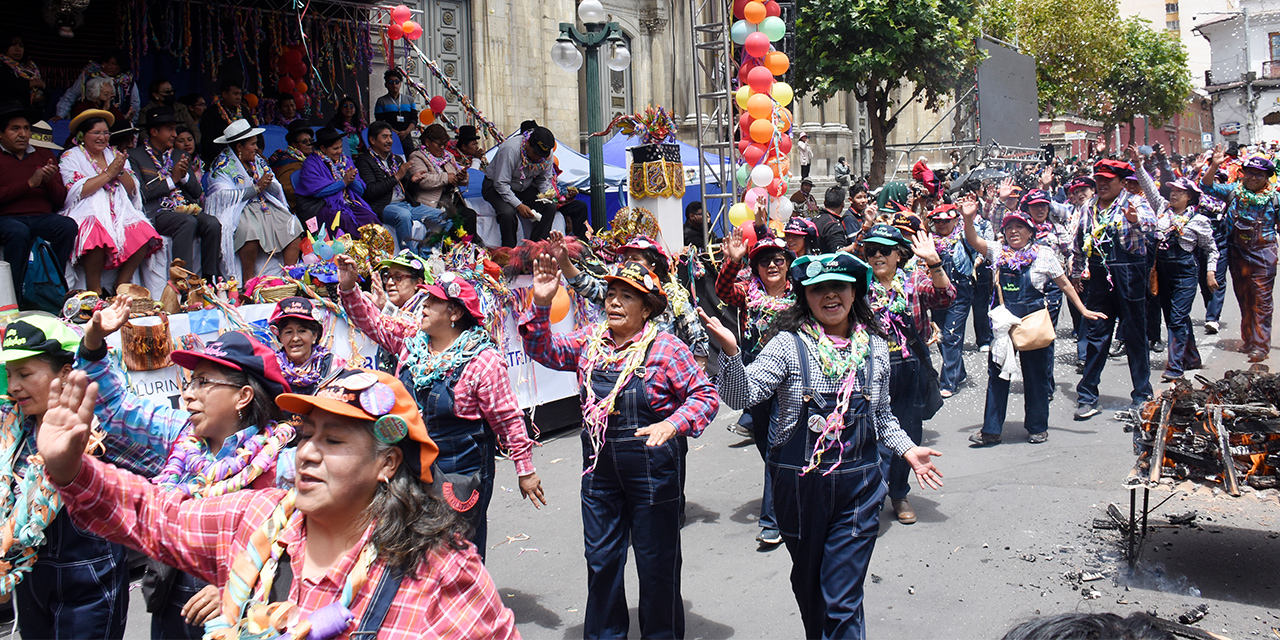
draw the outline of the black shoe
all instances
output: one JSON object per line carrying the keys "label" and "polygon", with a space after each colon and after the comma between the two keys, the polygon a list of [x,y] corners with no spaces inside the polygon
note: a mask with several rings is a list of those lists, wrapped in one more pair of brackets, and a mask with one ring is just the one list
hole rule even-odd
{"label": "black shoe", "polygon": [[1151,352],[1157,353],[1164,352],[1165,346],[1163,342],[1159,340],[1155,340],[1150,342],[1149,346]]}
{"label": "black shoe", "polygon": [[1125,354],[1125,346],[1123,341],[1115,340],[1112,344],[1109,353],[1109,357],[1115,358]]}
{"label": "black shoe", "polygon": [[989,446],[999,444],[1001,443],[1001,436],[997,434],[991,434],[980,431],[971,435],[967,440],[977,446]]}
{"label": "black shoe", "polygon": [[777,528],[763,528],[756,538],[757,542],[764,546],[775,546],[783,542],[780,532]]}
{"label": "black shoe", "polygon": [[1047,432],[1040,432],[1038,433],[1033,433],[1028,436],[1028,442],[1032,444],[1039,444],[1044,443],[1048,440]]}

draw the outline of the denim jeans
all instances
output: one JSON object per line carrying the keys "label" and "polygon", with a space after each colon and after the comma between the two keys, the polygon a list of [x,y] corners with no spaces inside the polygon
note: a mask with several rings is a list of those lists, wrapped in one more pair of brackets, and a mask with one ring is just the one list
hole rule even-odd
{"label": "denim jeans", "polygon": [[181,611],[189,600],[209,584],[182,571],[176,571],[169,591],[167,600],[162,609],[152,614],[151,632],[153,640],[200,640],[204,634],[203,626],[188,625]]}
{"label": "denim jeans", "polygon": [[[1019,358],[1024,381],[1025,405],[1024,427],[1032,434],[1047,431],[1052,380],[1049,364],[1053,358],[1055,348],[1051,345],[1038,350],[1014,352]],[[993,357],[988,358],[988,381],[982,433],[1001,435],[1006,417],[1011,383],[999,376],[1001,367],[996,364]]]}
{"label": "denim jeans", "polygon": [[[680,591],[680,575],[682,563],[679,522],[680,498],[679,474],[682,461],[675,438],[653,448],[646,445],[647,438],[634,436],[635,429],[608,430],[593,471],[581,477],[581,508],[588,575],[588,595],[583,633],[585,638],[625,638],[630,629],[624,575],[629,547],[633,547],[640,588],[638,613],[641,635],[646,638],[682,638],[684,634],[684,611]],[[592,454],[592,446],[586,431],[582,432],[584,464]]]}
{"label": "denim jeans", "polygon": [[975,269],[973,297],[972,295],[973,324],[975,333],[975,344],[980,347],[991,343],[992,337],[992,332],[989,314],[993,290],[992,285],[992,273],[989,266],[984,263]]}
{"label": "denim jeans", "polygon": [[[924,375],[920,360],[916,358],[903,360],[895,357],[891,365],[890,384],[891,410],[908,437],[917,445],[921,443],[923,435],[920,376]],[[911,489],[907,479],[911,474],[911,467],[904,459],[884,445],[879,444],[882,474],[887,484],[889,497],[895,499],[906,497]]]}
{"label": "denim jeans", "polygon": [[384,223],[394,228],[401,248],[406,248],[412,243],[416,245],[412,236],[412,223],[416,221],[422,223],[428,227],[442,225],[445,221],[445,213],[443,209],[424,205],[412,205],[406,201],[391,202],[385,207],[380,217]]}
{"label": "denim jeans", "polygon": [[951,306],[934,312],[935,320],[941,328],[942,334],[941,343],[939,347],[942,363],[939,380],[941,390],[955,392],[967,377],[963,360],[963,349],[965,333],[965,326],[973,300],[974,286],[972,278],[961,276],[952,279],[956,292],[956,298]]}
{"label": "denim jeans", "polygon": [[[1199,256],[1199,281],[1201,293],[1206,310],[1205,322],[1218,322],[1223,308],[1229,272],[1228,263],[1228,235],[1220,230],[1215,225],[1214,239],[1218,249],[1219,255],[1216,265],[1210,265],[1206,264],[1208,256],[1203,254]],[[1207,274],[1210,267],[1214,269],[1215,277],[1219,287],[1215,292],[1209,289],[1207,279]]]}
{"label": "denim jeans", "polygon": [[1196,291],[1198,265],[1193,254],[1185,253],[1179,257],[1164,258],[1157,264],[1162,312],[1169,329],[1168,356],[1165,375],[1178,378],[1188,369],[1201,368],[1201,359],[1195,340],[1190,314]]}
{"label": "denim jeans", "polygon": [[776,403],[772,398],[743,411],[739,424],[750,430],[753,435],[757,449],[765,463],[765,477],[759,521],[760,527],[766,529],[777,527],[774,510],[771,479],[772,475],[767,459],[769,431],[772,413],[776,410]]}
{"label": "denim jeans", "polygon": [[1107,319],[1086,321],[1087,342],[1084,373],[1077,386],[1078,402],[1086,404],[1096,404],[1099,398],[1099,386],[1102,372],[1107,360],[1113,334],[1118,328],[1128,348],[1127,357],[1132,386],[1131,400],[1135,402],[1151,399],[1153,392],[1150,379],[1149,352],[1147,348],[1146,298],[1149,278],[1145,260],[1140,260],[1096,267],[1091,266],[1092,277],[1084,282],[1084,302],[1088,309],[1105,314]]}
{"label": "denim jeans", "polygon": [[64,509],[47,528],[47,542],[38,550],[39,558],[32,570],[16,588],[18,630],[23,638],[61,639],[80,638],[123,638],[128,608],[128,572],[125,548],[79,530]]}

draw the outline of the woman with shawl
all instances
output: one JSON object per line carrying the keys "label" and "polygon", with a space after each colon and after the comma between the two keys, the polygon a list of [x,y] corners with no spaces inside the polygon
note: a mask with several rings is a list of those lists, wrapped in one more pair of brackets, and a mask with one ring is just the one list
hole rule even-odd
{"label": "woman with shawl", "polygon": [[106,269],[118,269],[116,283],[129,283],[143,261],[162,247],[162,239],[143,213],[139,186],[125,155],[110,147],[110,127],[115,119],[109,112],[88,110],[73,119],[70,126],[77,143],[62,154],[59,166],[68,193],[62,213],[74,219],[80,227],[71,260],[84,268],[87,289],[102,293],[101,276]]}
{"label": "woman with shawl", "polygon": [[214,143],[228,145],[215,159],[206,176],[205,210],[221,222],[223,230],[222,244],[223,272],[229,274],[236,273],[232,255],[238,255],[243,278],[248,279],[257,273],[257,259],[260,252],[272,254],[282,252],[283,264],[295,264],[300,260],[302,228],[297,218],[290,214],[283,190],[264,158],[258,154],[257,138],[265,129],[252,127],[246,119],[234,121]]}
{"label": "woman with shawl", "polygon": [[307,220],[308,228],[312,227],[311,217],[321,227],[327,229],[330,237],[334,237],[338,228],[350,235],[358,235],[358,228],[367,224],[380,224],[380,220],[362,196],[365,186],[351,160],[343,151],[343,133],[332,127],[325,127],[315,134],[315,152],[308,156],[299,172],[295,191],[298,201],[300,218]]}

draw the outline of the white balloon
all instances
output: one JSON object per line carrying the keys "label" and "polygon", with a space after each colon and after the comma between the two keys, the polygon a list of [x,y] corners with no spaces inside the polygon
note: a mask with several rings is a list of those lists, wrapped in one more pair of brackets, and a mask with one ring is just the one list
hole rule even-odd
{"label": "white balloon", "polygon": [[794,209],[794,203],[788,198],[782,197],[784,198],[779,198],[778,208],[778,212],[784,221],[792,216]]}
{"label": "white balloon", "polygon": [[750,175],[751,180],[754,185],[762,188],[766,187],[770,184],[774,177],[772,168],[762,163],[753,168]]}

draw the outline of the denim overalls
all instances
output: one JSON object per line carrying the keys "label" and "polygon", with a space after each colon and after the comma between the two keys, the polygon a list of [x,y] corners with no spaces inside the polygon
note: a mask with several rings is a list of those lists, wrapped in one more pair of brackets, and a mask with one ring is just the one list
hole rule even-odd
{"label": "denim overalls", "polygon": [[[824,437],[808,428],[811,421],[824,419],[837,404],[836,394],[816,394],[811,391],[808,349],[801,338],[795,336],[805,402],[788,437],[771,445],[768,463],[772,468],[777,523],[793,562],[791,582],[808,638],[864,638],[863,586],[879,528],[879,512],[887,492],[883,477],[867,392],[872,368],[870,356],[860,373],[860,390],[851,397],[840,439],[846,446],[841,464],[833,470],[837,456],[825,455],[818,468],[803,474],[818,437]],[[781,434],[775,413],[771,433]]]}
{"label": "denim overalls", "polygon": [[[743,411],[739,419],[739,424],[751,430],[757,449],[763,460],[767,460],[767,455],[770,420],[770,416],[776,412],[776,400],[772,397]],[[749,322],[742,336],[741,352],[744,366],[751,364],[764,345],[762,331]],[[761,511],[758,523],[762,529],[776,528],[776,520],[774,514],[771,477],[769,466],[764,464],[765,478],[761,506]],[[740,313],[751,313],[744,309]]]}
{"label": "denim overalls", "polygon": [[[638,614],[642,638],[683,638],[685,627],[683,603],[679,586],[682,561],[679,515],[681,502],[680,473],[683,462],[676,436],[655,447],[646,446],[647,436],[635,436],[635,430],[664,421],[654,410],[647,395],[643,367],[634,374],[617,397],[593,471],[582,475],[581,492],[584,545],[588,571],[588,594],[583,633],[586,639],[627,637],[629,622],[624,576],[629,544],[634,550],[640,590]],[[618,372],[596,369],[590,379],[596,397],[607,396],[618,379]],[[587,429],[582,430],[584,472],[589,466],[593,450]]]}
{"label": "denim overalls", "polygon": [[[1179,240],[1179,233],[1171,230],[1168,237],[1162,240],[1158,249],[1156,266],[1158,276],[1160,305],[1166,323],[1169,329],[1168,354],[1164,375],[1171,377],[1181,377],[1186,369],[1196,369],[1201,367],[1201,358],[1195,341],[1190,314],[1196,295],[1199,267],[1196,254],[1183,248]],[[1192,210],[1192,217],[1197,214]]]}
{"label": "denim overalls", "polygon": [[402,369],[399,378],[406,388],[413,389],[429,435],[439,448],[437,461],[442,472],[467,476],[480,474],[479,502],[471,509],[461,514],[471,527],[472,533],[469,537],[483,560],[487,547],[487,509],[491,500],[495,474],[496,435],[484,420],[472,420],[460,418],[454,414],[455,387],[466,365],[457,368],[424,387],[415,387],[412,376],[407,367]]}
{"label": "denim overalls", "polygon": [[[1052,370],[1050,366],[1054,353],[1054,344],[1040,349],[1015,352],[1020,361],[1024,381],[1025,409],[1024,427],[1032,434],[1047,431],[1050,396],[1052,389]],[[1005,307],[1015,316],[1023,317],[1047,306],[1046,294],[1032,286],[1030,274],[1033,265],[1029,264],[1018,270],[1014,270],[1007,266],[1001,266],[999,270],[999,284],[1001,288]],[[988,381],[982,433],[1001,435],[1007,411],[1010,382],[1000,377],[1001,368],[992,354],[988,360]]]}
{"label": "denim overalls", "polygon": [[[1236,215],[1229,215],[1229,264],[1233,289],[1241,310],[1241,335],[1246,351],[1270,352],[1271,334],[1274,305],[1272,292],[1277,271],[1277,249],[1274,231],[1264,227],[1264,222],[1275,225],[1275,216],[1280,215],[1276,208],[1279,204],[1274,198],[1268,207],[1272,214],[1249,219]],[[1244,203],[1234,202],[1232,207],[1243,208]]]}
{"label": "denim overalls", "polygon": [[[1092,405],[1098,402],[1101,375],[1107,360],[1117,320],[1122,319],[1120,333],[1126,345],[1128,366],[1132,383],[1131,400],[1139,403],[1152,397],[1153,391],[1150,380],[1146,309],[1149,286],[1149,269],[1146,256],[1128,251],[1116,236],[1117,230],[1112,225],[1087,259],[1090,278],[1083,281],[1083,302],[1088,309],[1107,315],[1105,320],[1087,320],[1085,324],[1087,341],[1083,376],[1077,387],[1078,403]],[[1091,233],[1097,204],[1095,200],[1083,214],[1082,233]],[[1109,226],[1118,207],[1126,201],[1114,203],[1107,213]]]}
{"label": "denim overalls", "polygon": [[967,377],[963,359],[963,346],[965,334],[965,324],[975,300],[975,283],[972,251],[966,241],[962,239],[955,243],[951,252],[943,257],[949,278],[957,291],[953,305],[933,312],[933,321],[941,327],[942,337],[939,349],[942,361],[939,378],[941,390],[955,392]]}

